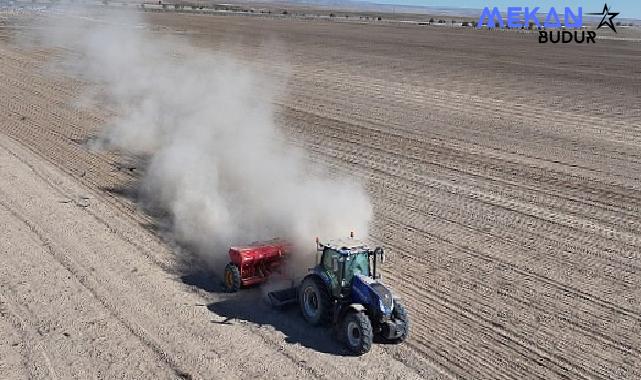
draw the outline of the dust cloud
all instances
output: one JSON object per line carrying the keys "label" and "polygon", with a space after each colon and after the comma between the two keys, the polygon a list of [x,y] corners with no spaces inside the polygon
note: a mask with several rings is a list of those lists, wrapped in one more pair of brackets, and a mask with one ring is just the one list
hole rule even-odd
{"label": "dust cloud", "polygon": [[118,114],[105,128],[101,139],[105,148],[149,156],[149,165],[140,185],[145,198],[159,205],[171,215],[173,232],[177,241],[195,247],[198,253],[213,258],[224,254],[230,245],[280,237],[292,241],[296,246],[314,248],[314,237],[330,238],[347,236],[351,230],[365,238],[372,211],[370,201],[361,183],[352,178],[332,175],[320,164],[311,162],[303,150],[288,144],[275,123],[272,101],[281,88],[228,54],[196,48],[185,38],[152,31],[137,12],[109,12],[97,19],[63,16],[66,33],[50,32],[50,39],[76,53],[70,66],[75,75],[97,85]]}

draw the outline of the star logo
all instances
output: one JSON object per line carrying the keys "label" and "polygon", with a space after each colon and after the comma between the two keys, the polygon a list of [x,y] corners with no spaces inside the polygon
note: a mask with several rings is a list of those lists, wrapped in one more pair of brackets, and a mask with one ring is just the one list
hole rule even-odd
{"label": "star logo", "polygon": [[602,17],[601,21],[598,26],[596,30],[600,29],[603,25],[607,26],[611,29],[616,33],[616,29],[613,20],[620,13],[616,12],[610,12],[610,10],[607,4],[607,2],[604,6],[603,11],[600,13],[587,13],[590,15],[601,15]]}

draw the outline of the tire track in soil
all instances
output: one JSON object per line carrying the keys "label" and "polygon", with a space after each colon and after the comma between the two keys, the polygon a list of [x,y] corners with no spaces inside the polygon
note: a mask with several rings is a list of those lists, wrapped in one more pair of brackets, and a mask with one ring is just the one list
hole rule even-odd
{"label": "tire track in soil", "polygon": [[[49,254],[52,257],[74,277],[102,306],[108,313],[112,317],[116,320],[124,327],[145,346],[149,348],[157,357],[159,363],[161,363],[171,370],[177,378],[186,379],[190,379],[191,375],[181,369],[177,363],[170,354],[163,350],[159,343],[149,336],[143,328],[122,317],[117,311],[115,307],[108,302],[106,298],[100,295],[99,289],[92,285],[89,280],[90,276],[87,271],[79,266],[69,257],[56,251],[49,239],[42,232],[38,227],[25,218],[13,207],[1,198],[7,199],[6,193],[0,189],[0,205],[23,224],[39,241]],[[58,188],[52,187],[57,192],[59,192]],[[47,365],[53,370],[50,363]],[[6,147],[2,148],[8,151]]]}
{"label": "tire track in soil", "polygon": [[[34,327],[30,325],[24,315],[29,313],[18,304],[10,301],[4,296],[4,292],[9,292],[14,293],[8,287],[3,287],[3,291],[0,295],[0,305],[2,306],[0,316],[14,326],[16,330],[20,331],[21,341],[24,347],[23,354],[23,366],[31,379],[46,378],[46,376],[40,376],[39,366],[36,364],[40,361],[37,356],[41,356],[45,363],[44,367],[46,368],[50,378],[55,379],[57,378],[55,371],[50,362],[45,350],[37,338]],[[13,299],[17,299],[13,293]]]}
{"label": "tire track in soil", "polygon": [[389,204],[388,202],[387,204]]}
{"label": "tire track in soil", "polygon": [[[7,204],[0,199],[0,204],[32,231],[44,245],[49,253],[83,285],[108,311],[116,319],[143,343],[151,349],[164,363],[168,363],[170,369],[180,378],[191,379],[192,375],[181,369],[169,353],[162,349],[161,345],[148,335],[142,327],[129,324],[127,320],[118,315],[115,308],[107,304],[107,300],[99,297],[96,289],[89,287],[88,281],[79,278],[77,274],[83,271],[86,279],[88,271],[84,269],[81,271],[79,266],[76,266],[70,258],[56,254],[48,239],[38,230],[36,226],[21,216]],[[121,239],[129,244],[151,262],[168,273],[175,273],[175,265],[158,260],[153,254],[151,250],[125,235],[119,230],[110,225],[107,221],[89,208],[83,207],[83,212],[89,215],[95,220]],[[66,192],[41,173],[28,162],[5,146],[0,145],[9,154],[31,170],[37,177],[63,198],[68,198]],[[314,378],[325,378],[314,367],[306,364],[287,351],[281,350],[273,350],[305,371]],[[277,346],[277,342],[262,331],[254,329],[251,331],[265,342],[273,346]],[[93,189],[92,193],[98,198],[103,200],[102,192]],[[218,356],[219,362],[224,363],[226,359],[215,350],[211,351]],[[248,368],[241,363],[237,365],[245,368],[245,372],[251,373]],[[69,259],[63,263],[61,259]],[[116,200],[111,201],[115,203],[120,203]],[[34,153],[38,158],[40,154]],[[1,189],[0,195],[4,195]]]}
{"label": "tire track in soil", "polygon": [[[338,155],[334,157],[336,157],[336,161],[340,162],[347,157],[360,157],[364,154],[361,153],[366,149],[362,149],[353,153],[345,150],[342,156]],[[328,156],[327,147],[328,146],[324,145],[321,154],[321,149],[318,149],[318,156],[322,158],[323,156],[326,157]],[[602,339],[604,339],[610,343],[614,343],[615,346],[621,347],[623,346],[617,344],[603,335],[596,334],[594,335]],[[405,181],[405,182],[409,182],[406,179],[409,176],[400,174],[398,175],[393,175],[396,180],[405,179]],[[635,354],[638,354],[638,350],[630,346],[626,347],[622,347],[627,351],[631,351]],[[310,144],[300,144],[305,146],[306,149],[313,149],[318,147],[316,145]],[[356,164],[362,167],[364,162],[355,161],[350,161],[349,164]],[[371,173],[367,173],[362,176],[371,178]],[[593,373],[598,376],[603,375],[596,372]],[[588,297],[584,297],[584,299],[588,300],[593,298]],[[512,209],[506,208],[506,211],[513,211]],[[343,170],[346,165],[343,160]],[[385,175],[390,176],[390,173],[384,173]],[[326,123],[322,126],[326,127],[328,126]],[[327,135],[331,133],[328,132],[326,136],[325,136],[327,141]],[[389,204],[391,203],[383,202],[383,204]],[[306,125],[310,125],[313,123],[309,123]],[[324,129],[323,131],[327,131],[328,129]],[[399,146],[397,145],[393,145],[389,144],[392,146]],[[638,317],[638,314],[633,314]],[[343,132],[342,137],[344,134],[344,127]],[[422,295],[424,293],[418,293]],[[630,312],[628,309],[626,312]],[[331,130],[331,125],[329,130]],[[333,135],[336,136],[336,134]],[[357,140],[357,138],[354,139]],[[343,139],[340,140],[343,141]],[[586,295],[582,294],[584,296]],[[612,306],[612,304],[609,305]]]}

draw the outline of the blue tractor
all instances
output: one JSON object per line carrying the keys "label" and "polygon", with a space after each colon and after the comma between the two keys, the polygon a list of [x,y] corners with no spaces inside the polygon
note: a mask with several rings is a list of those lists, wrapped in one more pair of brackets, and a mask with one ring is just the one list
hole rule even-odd
{"label": "blue tractor", "polygon": [[373,250],[354,238],[324,243],[317,242],[318,251],[321,255],[316,266],[309,270],[297,290],[298,301],[304,318],[312,325],[325,325],[330,324],[336,328],[340,340],[344,342],[350,352],[356,355],[362,355],[370,350],[374,339],[391,343],[401,343],[407,338],[409,331],[409,318],[402,304],[382,282],[377,272],[377,262],[384,262],[385,257],[383,249],[379,247]]}

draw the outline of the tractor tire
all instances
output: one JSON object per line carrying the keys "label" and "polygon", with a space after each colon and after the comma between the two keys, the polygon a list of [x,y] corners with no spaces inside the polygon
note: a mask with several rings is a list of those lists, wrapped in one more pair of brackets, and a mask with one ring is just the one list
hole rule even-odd
{"label": "tractor tire", "polygon": [[400,343],[404,342],[407,338],[409,334],[410,322],[409,317],[404,307],[400,302],[401,301],[394,300],[394,306],[392,316],[395,319],[403,321],[405,325],[405,329],[399,337],[394,339],[386,339],[385,341],[388,343]]}
{"label": "tractor tire", "polygon": [[326,286],[320,278],[316,276],[307,276],[303,281],[300,287],[299,294],[299,304],[303,315],[306,321],[313,326],[325,325],[329,322],[331,313],[331,298]]}
{"label": "tractor tire", "polygon": [[225,268],[224,275],[224,285],[226,291],[231,293],[236,292],[240,289],[241,285],[241,279],[239,270],[237,266],[232,263],[228,263]]}
{"label": "tractor tire", "polygon": [[343,330],[343,339],[347,347],[352,354],[360,356],[370,351],[373,340],[373,331],[370,319],[364,312],[358,311],[353,311],[346,314],[342,324]]}

